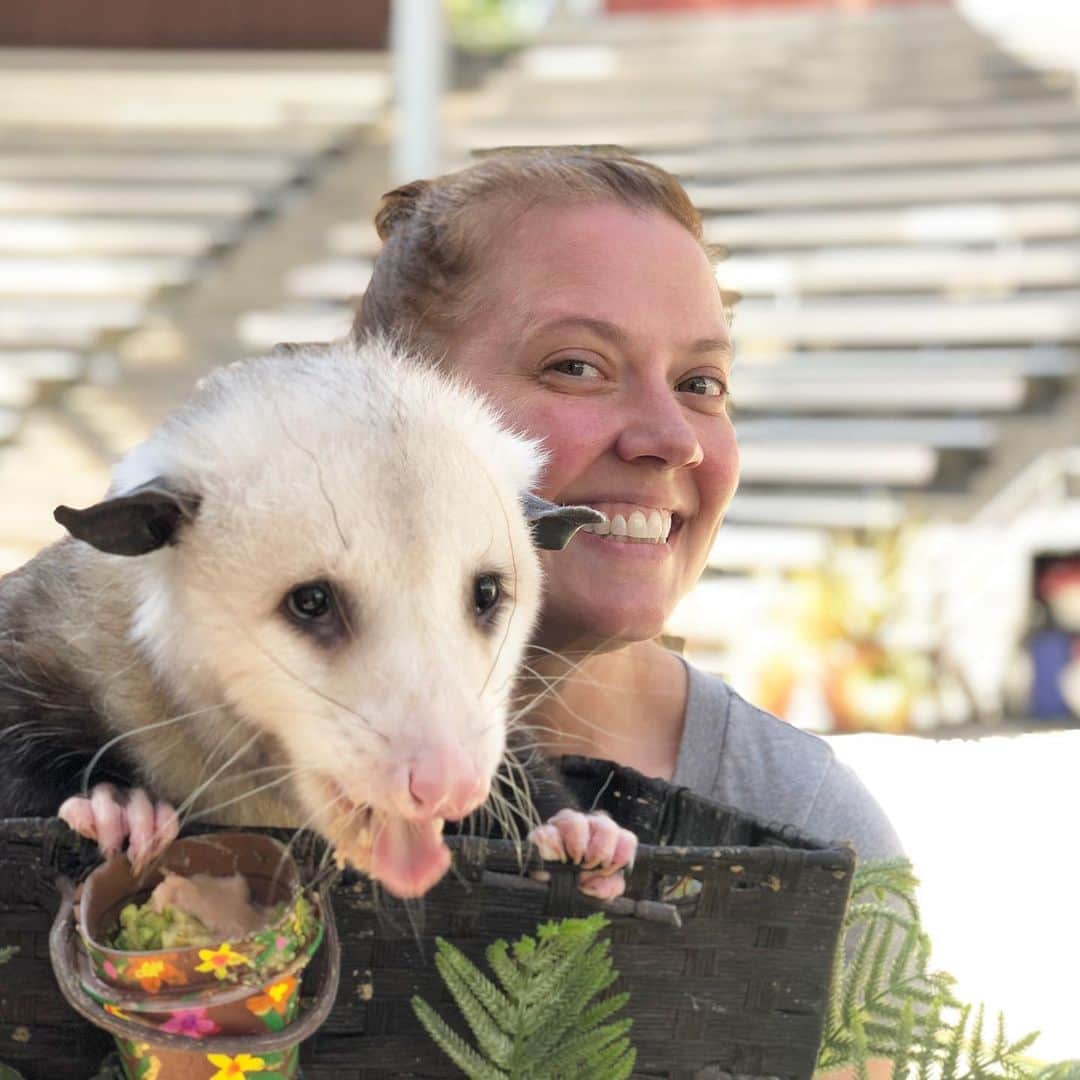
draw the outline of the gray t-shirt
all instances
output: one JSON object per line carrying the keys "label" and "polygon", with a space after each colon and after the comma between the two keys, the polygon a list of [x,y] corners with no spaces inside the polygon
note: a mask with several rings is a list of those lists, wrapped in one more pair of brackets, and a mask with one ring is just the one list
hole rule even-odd
{"label": "gray t-shirt", "polygon": [[831,747],[821,738],[796,728],[747,702],[719,678],[706,674],[687,663],[689,682],[684,729],[672,782],[770,823],[790,824],[809,838],[825,841],[851,841],[860,861],[889,858],[904,854],[901,843],[884,811],[850,768],[837,760]]}

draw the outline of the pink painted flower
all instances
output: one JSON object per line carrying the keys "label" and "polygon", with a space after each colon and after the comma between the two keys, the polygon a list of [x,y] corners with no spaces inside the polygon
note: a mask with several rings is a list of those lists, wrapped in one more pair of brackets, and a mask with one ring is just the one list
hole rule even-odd
{"label": "pink painted flower", "polygon": [[105,960],[103,964],[103,969],[110,979],[114,979],[118,978],[118,972],[111,960]]}
{"label": "pink painted flower", "polygon": [[288,939],[283,935],[278,935],[275,940],[275,948],[278,950],[284,950],[288,944]]}
{"label": "pink painted flower", "polygon": [[213,1034],[220,1030],[219,1025],[213,1020],[208,1017],[206,1007],[172,1012],[168,1021],[161,1025],[160,1030],[170,1033],[183,1035],[196,1039],[200,1039],[206,1035]]}

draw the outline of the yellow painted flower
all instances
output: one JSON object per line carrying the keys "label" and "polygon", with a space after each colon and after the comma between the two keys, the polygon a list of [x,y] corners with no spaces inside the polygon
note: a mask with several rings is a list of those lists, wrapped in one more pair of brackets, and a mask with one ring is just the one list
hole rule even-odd
{"label": "yellow painted flower", "polygon": [[138,981],[142,988],[149,993],[157,993],[163,983],[173,986],[186,984],[186,978],[181,971],[165,959],[144,959],[134,964],[130,965],[125,974],[126,979]]}
{"label": "yellow painted flower", "polygon": [[250,1072],[262,1072],[265,1068],[265,1063],[263,1059],[242,1052],[234,1058],[228,1055],[216,1054],[207,1054],[207,1060],[219,1070],[209,1080],[241,1080]]}
{"label": "yellow painted flower", "polygon": [[124,1020],[130,1019],[130,1016],[120,1008],[110,1003],[106,1003],[102,1006],[106,1012],[114,1016]]}
{"label": "yellow painted flower", "polygon": [[161,1061],[155,1056],[151,1056],[149,1067],[141,1075],[140,1080],[158,1080],[161,1069]]}
{"label": "yellow painted flower", "polygon": [[223,943],[216,949],[200,949],[198,955],[202,962],[194,969],[199,972],[213,972],[218,979],[223,979],[227,977],[229,967],[239,965],[248,965],[252,962],[245,956],[234,951],[229,943]]}
{"label": "yellow painted flower", "polygon": [[287,976],[281,980],[268,986],[265,993],[249,999],[245,1002],[247,1008],[257,1016],[265,1015],[272,1010],[283,1017],[287,1009],[289,1001],[296,989],[297,981],[293,976]]}

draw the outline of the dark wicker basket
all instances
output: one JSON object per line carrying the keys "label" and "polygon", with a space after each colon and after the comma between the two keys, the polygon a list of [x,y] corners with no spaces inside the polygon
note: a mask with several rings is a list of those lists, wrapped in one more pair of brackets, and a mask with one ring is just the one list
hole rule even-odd
{"label": "dark wicker basket", "polygon": [[[632,913],[611,913],[613,954],[620,978],[614,990],[630,990],[631,1038],[638,1051],[635,1076],[678,1078],[770,1077],[806,1080],[814,1069],[839,929],[851,882],[854,856],[848,847],[822,845],[626,769],[584,759],[565,759],[566,777],[585,805],[601,806],[642,839],[627,895],[646,901]],[[451,837],[456,870],[420,903],[404,904],[378,896],[367,881],[350,875],[337,884],[333,896],[341,942],[341,984],[336,1007],[302,1053],[305,1080],[457,1076],[457,1070],[432,1044],[411,1012],[410,999],[417,992],[446,1015],[454,1011],[432,961],[435,936],[448,938],[479,962],[489,941],[531,933],[542,919],[587,913],[597,906],[577,893],[572,874],[556,866],[548,887],[521,877],[518,856],[509,842]],[[27,1078],[90,1077],[110,1048],[110,1039],[73,1013],[59,994],[48,963],[48,933],[58,902],[55,880],[60,873],[76,879],[94,860],[94,852],[58,821],[0,821],[0,945],[17,945],[21,952],[0,969],[0,1060],[18,1067]],[[311,869],[320,855],[320,845],[304,837],[296,856]],[[663,921],[665,899],[677,907],[682,927]]]}

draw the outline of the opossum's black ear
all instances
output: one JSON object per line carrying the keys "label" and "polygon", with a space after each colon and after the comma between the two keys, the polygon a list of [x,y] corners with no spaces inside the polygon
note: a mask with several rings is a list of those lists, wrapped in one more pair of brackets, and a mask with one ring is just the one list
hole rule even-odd
{"label": "opossum's black ear", "polygon": [[561,506],[526,492],[521,498],[526,517],[530,524],[535,545],[545,550],[563,550],[581,526],[606,522],[605,514],[586,506]]}
{"label": "opossum's black ear", "polygon": [[108,499],[82,510],[59,505],[54,511],[54,518],[73,536],[106,553],[131,556],[141,555],[176,542],[178,529],[184,522],[193,520],[199,508],[200,497],[191,493],[177,491],[163,478],[156,478],[123,495]]}

